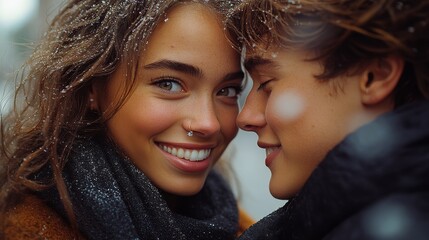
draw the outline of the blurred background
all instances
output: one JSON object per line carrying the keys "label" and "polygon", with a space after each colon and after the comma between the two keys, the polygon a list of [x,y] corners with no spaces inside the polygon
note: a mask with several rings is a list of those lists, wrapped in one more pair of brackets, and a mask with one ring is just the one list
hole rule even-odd
{"label": "blurred background", "polygon": [[[4,114],[10,109],[11,97],[13,92],[16,75],[20,67],[32,51],[32,47],[36,44],[43,35],[46,30],[48,24],[62,6],[64,0],[0,0],[0,114]],[[232,157],[231,164],[238,181],[236,191],[239,197],[241,206],[256,220],[258,220],[284,204],[286,202],[275,199],[269,194],[268,186],[270,175],[269,169],[265,167],[265,152],[256,146],[257,136],[253,133],[244,132],[240,131],[228,149],[227,154]],[[241,106],[243,106],[245,94],[240,99]]]}

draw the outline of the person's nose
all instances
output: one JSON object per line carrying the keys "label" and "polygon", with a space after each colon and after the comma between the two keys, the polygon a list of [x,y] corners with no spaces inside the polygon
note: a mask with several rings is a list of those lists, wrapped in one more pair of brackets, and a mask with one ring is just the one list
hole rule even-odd
{"label": "person's nose", "polygon": [[265,100],[263,96],[254,90],[251,90],[249,94],[246,99],[245,103],[242,109],[237,118],[237,125],[243,130],[248,131],[252,131],[257,132],[258,130],[266,125],[265,112]]}
{"label": "person's nose", "polygon": [[221,127],[218,114],[216,110],[215,103],[210,99],[200,99],[196,101],[190,107],[191,111],[191,115],[186,124],[189,126],[185,126],[187,129],[192,130],[194,134],[202,136],[209,136],[214,135],[220,132]]}

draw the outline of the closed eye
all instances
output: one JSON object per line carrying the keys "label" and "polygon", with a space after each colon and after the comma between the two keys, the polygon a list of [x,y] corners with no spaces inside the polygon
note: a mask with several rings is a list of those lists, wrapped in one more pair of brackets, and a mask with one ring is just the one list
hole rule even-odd
{"label": "closed eye", "polygon": [[258,88],[257,87],[257,91],[264,90],[266,90],[267,85],[270,81],[271,83],[271,80],[267,80],[269,81],[266,81],[260,84]]}

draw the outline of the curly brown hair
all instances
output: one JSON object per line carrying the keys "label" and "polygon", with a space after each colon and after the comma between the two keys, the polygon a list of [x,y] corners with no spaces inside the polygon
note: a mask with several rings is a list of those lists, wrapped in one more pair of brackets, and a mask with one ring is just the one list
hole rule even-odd
{"label": "curly brown hair", "polygon": [[[203,4],[218,14],[221,20],[225,20],[225,13],[236,4],[236,0],[164,0],[160,1],[150,0],[72,0],[67,3],[53,20],[46,34],[22,69],[15,95],[13,110],[1,118],[0,138],[1,142],[0,151],[0,215],[4,214],[10,204],[16,202],[21,193],[28,191],[39,191],[54,185],[58,190],[69,218],[76,230],[74,215],[69,197],[61,172],[74,143],[78,138],[92,136],[105,132],[104,122],[112,116],[131,93],[136,82],[135,76],[140,54],[145,47],[151,33],[160,21],[166,17],[166,12],[176,5],[189,2]],[[125,90],[121,96],[121,100],[105,112],[100,113],[89,110],[89,95],[93,84],[98,81],[104,86],[109,80],[109,76],[124,62],[127,66],[127,77],[124,81]],[[50,166],[54,177],[48,182],[37,182],[31,177],[45,166]]]}
{"label": "curly brown hair", "polygon": [[228,30],[240,40],[236,45],[240,50],[244,45],[249,52],[261,48],[266,49],[272,45],[287,49],[300,49],[314,52],[316,57],[310,60],[319,61],[324,67],[324,72],[316,77],[321,80],[326,80],[358,70],[368,64],[369,60],[382,58],[392,54],[402,57],[405,62],[405,67],[399,83],[394,92],[396,106],[416,100],[429,98],[429,1],[400,0],[330,0],[326,1],[312,0],[245,0],[231,15],[227,24]]}

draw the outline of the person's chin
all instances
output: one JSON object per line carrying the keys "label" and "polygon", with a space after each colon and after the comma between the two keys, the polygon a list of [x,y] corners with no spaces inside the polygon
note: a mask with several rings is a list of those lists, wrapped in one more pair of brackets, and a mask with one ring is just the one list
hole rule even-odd
{"label": "person's chin", "polygon": [[290,189],[285,186],[284,183],[277,183],[273,182],[273,179],[271,179],[269,187],[270,192],[273,197],[277,199],[283,200],[287,200],[293,197],[297,194],[297,191],[294,189]]}
{"label": "person's chin", "polygon": [[176,181],[177,184],[167,187],[169,188],[164,188],[163,190],[171,194],[179,196],[191,196],[196,194],[201,191],[204,185],[205,179],[206,178],[202,179],[193,179],[192,181],[185,183],[179,183],[179,181]]}

